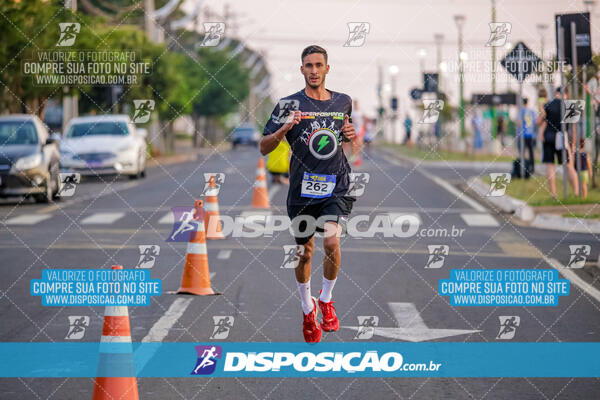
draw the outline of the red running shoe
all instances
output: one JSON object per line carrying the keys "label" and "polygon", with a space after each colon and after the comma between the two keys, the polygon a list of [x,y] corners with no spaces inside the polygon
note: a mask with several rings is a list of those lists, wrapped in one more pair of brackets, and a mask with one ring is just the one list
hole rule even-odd
{"label": "red running shoe", "polygon": [[317,318],[318,310],[316,304],[316,299],[312,296],[314,307],[313,311],[307,315],[303,313],[303,333],[306,343],[318,343],[320,340],[322,335],[322,331],[320,326],[317,322]]}
{"label": "red running shoe", "polygon": [[322,319],[321,328],[325,331],[329,332],[333,331],[337,331],[339,328],[339,321],[335,312],[335,309],[333,305],[334,301],[331,301],[327,303],[323,302],[319,299],[318,303],[321,311],[323,315]]}

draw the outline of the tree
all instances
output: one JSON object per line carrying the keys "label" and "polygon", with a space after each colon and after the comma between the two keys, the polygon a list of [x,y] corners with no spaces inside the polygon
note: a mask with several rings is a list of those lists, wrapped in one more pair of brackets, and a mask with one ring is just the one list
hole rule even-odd
{"label": "tree", "polygon": [[[217,138],[214,126],[215,118],[220,115],[222,116],[238,109],[249,94],[249,73],[242,65],[238,56],[231,58],[229,53],[206,48],[202,48],[197,52],[200,66],[207,76],[208,82],[200,88],[202,96],[194,97],[192,105],[192,115],[195,121],[195,137],[199,138],[199,117],[205,117],[204,135],[203,139],[212,143],[216,142]],[[195,144],[200,146],[201,140],[195,139]]]}

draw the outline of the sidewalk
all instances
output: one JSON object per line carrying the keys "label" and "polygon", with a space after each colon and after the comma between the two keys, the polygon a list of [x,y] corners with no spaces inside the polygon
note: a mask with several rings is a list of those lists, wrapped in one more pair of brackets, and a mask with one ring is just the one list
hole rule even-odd
{"label": "sidewalk", "polygon": [[[596,214],[600,213],[600,205],[595,203],[586,204],[532,207],[524,201],[505,195],[498,197],[487,196],[490,185],[482,181],[480,176],[475,176],[465,182],[461,189],[472,192],[489,207],[498,212],[513,214],[513,221],[520,225],[543,229],[594,234],[600,233],[600,219],[573,218],[563,217],[566,213]],[[466,167],[483,170],[491,166],[510,172],[512,168],[512,163],[491,161],[429,161],[407,156],[392,148],[381,146],[380,150],[389,155],[410,163],[418,163],[423,166],[444,168],[453,167]]]}
{"label": "sidewalk", "polygon": [[600,213],[600,204],[595,203],[585,204],[550,206],[540,206],[534,207],[527,205],[524,201],[516,199],[506,194],[502,196],[496,197],[487,196],[489,189],[489,185],[481,180],[480,177],[473,177],[468,181],[467,186],[487,203],[502,212],[513,214],[518,223],[522,225],[543,229],[594,234],[600,233],[600,220],[596,219],[576,218],[565,217],[564,214],[573,213],[577,214],[590,215]]}
{"label": "sidewalk", "polygon": [[161,166],[167,166],[191,161],[195,161],[198,157],[210,155],[211,153],[224,150],[229,148],[230,144],[226,143],[215,146],[210,146],[199,148],[193,148],[191,141],[176,140],[175,145],[175,154],[169,155],[161,155],[149,158],[147,161],[147,166],[151,168]]}

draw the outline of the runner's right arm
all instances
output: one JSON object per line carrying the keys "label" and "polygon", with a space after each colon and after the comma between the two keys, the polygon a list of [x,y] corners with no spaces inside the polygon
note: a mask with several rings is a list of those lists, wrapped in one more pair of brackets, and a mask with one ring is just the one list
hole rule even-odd
{"label": "runner's right arm", "polygon": [[285,135],[292,127],[300,122],[301,118],[301,112],[297,110],[294,112],[294,116],[293,120],[287,123],[283,124],[283,126],[273,133],[263,136],[260,142],[260,151],[262,155],[266,155],[274,150],[285,136]]}

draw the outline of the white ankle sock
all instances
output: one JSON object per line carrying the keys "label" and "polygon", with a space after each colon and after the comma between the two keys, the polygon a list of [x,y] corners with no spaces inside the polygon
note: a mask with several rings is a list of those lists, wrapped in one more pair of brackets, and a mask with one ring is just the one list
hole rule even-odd
{"label": "white ankle sock", "polygon": [[304,314],[308,315],[312,312],[314,308],[314,304],[311,295],[310,280],[305,283],[296,282],[298,287],[299,293],[300,293],[301,303]]}
{"label": "white ankle sock", "polygon": [[320,299],[321,301],[326,303],[331,301],[333,288],[337,279],[329,280],[324,277],[323,276],[322,290],[320,295]]}

